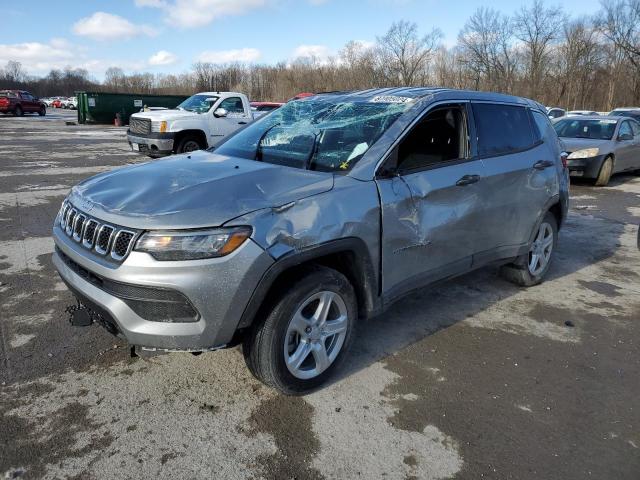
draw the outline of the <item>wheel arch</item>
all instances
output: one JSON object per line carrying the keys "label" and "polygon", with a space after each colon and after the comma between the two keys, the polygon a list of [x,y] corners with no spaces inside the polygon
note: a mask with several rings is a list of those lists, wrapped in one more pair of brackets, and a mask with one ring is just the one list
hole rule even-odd
{"label": "wheel arch", "polygon": [[207,137],[204,131],[199,129],[189,129],[185,130],[182,130],[176,133],[174,144],[174,150],[177,146],[184,138],[188,136],[192,136],[197,137],[201,144],[203,149],[206,149],[208,146]]}
{"label": "wheel arch", "polygon": [[381,305],[377,287],[378,281],[367,247],[363,240],[353,237],[328,242],[286,255],[274,263],[263,275],[246,306],[237,328],[241,330],[250,327],[258,316],[271,306],[271,301],[276,298],[275,294],[298,276],[307,268],[311,266],[319,265],[331,268],[343,274],[351,283],[356,294],[359,317],[364,318],[371,316],[379,311]]}

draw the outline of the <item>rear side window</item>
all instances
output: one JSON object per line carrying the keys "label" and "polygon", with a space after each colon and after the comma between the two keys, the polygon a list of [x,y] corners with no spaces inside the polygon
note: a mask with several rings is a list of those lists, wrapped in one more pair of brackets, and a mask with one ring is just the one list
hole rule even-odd
{"label": "rear side window", "polygon": [[532,116],[536,125],[539,134],[537,137],[538,140],[543,140],[547,133],[552,127],[551,123],[548,117],[540,112],[532,110]]}
{"label": "rear side window", "polygon": [[517,106],[493,104],[476,103],[472,105],[476,127],[478,142],[478,152],[480,156],[495,156],[528,149],[536,142],[528,112],[526,108]]}

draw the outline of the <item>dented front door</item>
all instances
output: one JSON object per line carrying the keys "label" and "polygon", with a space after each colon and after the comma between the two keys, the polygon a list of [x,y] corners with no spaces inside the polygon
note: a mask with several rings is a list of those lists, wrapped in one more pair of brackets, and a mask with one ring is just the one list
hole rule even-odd
{"label": "dented front door", "polygon": [[463,272],[470,268],[478,236],[482,234],[481,216],[482,212],[483,165],[481,159],[446,165],[415,173],[376,180],[381,198],[382,218],[382,262],[383,294],[386,299],[391,299],[423,284]]}

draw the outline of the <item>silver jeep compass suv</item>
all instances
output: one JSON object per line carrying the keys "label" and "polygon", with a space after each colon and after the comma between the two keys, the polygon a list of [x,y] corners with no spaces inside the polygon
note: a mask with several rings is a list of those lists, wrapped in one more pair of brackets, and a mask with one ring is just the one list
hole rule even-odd
{"label": "silver jeep compass suv", "polygon": [[258,379],[290,395],[317,388],[345,358],[357,323],[377,314],[413,289],[493,263],[500,263],[507,278],[526,287],[540,282],[547,273],[568,204],[568,177],[556,135],[542,106],[530,100],[497,94],[426,88],[399,88],[325,94],[289,103],[234,134],[211,151],[199,151],[97,175],[75,186],[62,206],[53,229],[56,246],[53,258],[61,277],[78,298],[85,324],[96,322],[136,346],[162,350],[200,352],[241,344],[248,367]]}

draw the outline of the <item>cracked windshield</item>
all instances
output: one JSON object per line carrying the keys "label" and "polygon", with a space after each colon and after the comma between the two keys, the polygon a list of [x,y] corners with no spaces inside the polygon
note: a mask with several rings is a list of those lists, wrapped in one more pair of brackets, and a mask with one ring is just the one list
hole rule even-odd
{"label": "cracked windshield", "polygon": [[216,149],[216,153],[291,167],[330,172],[347,171],[364,156],[367,151],[401,114],[411,107],[414,103],[403,98],[398,100],[390,99],[390,102],[369,101],[336,103],[333,99],[311,100],[292,102],[282,107],[261,121],[257,122]]}

